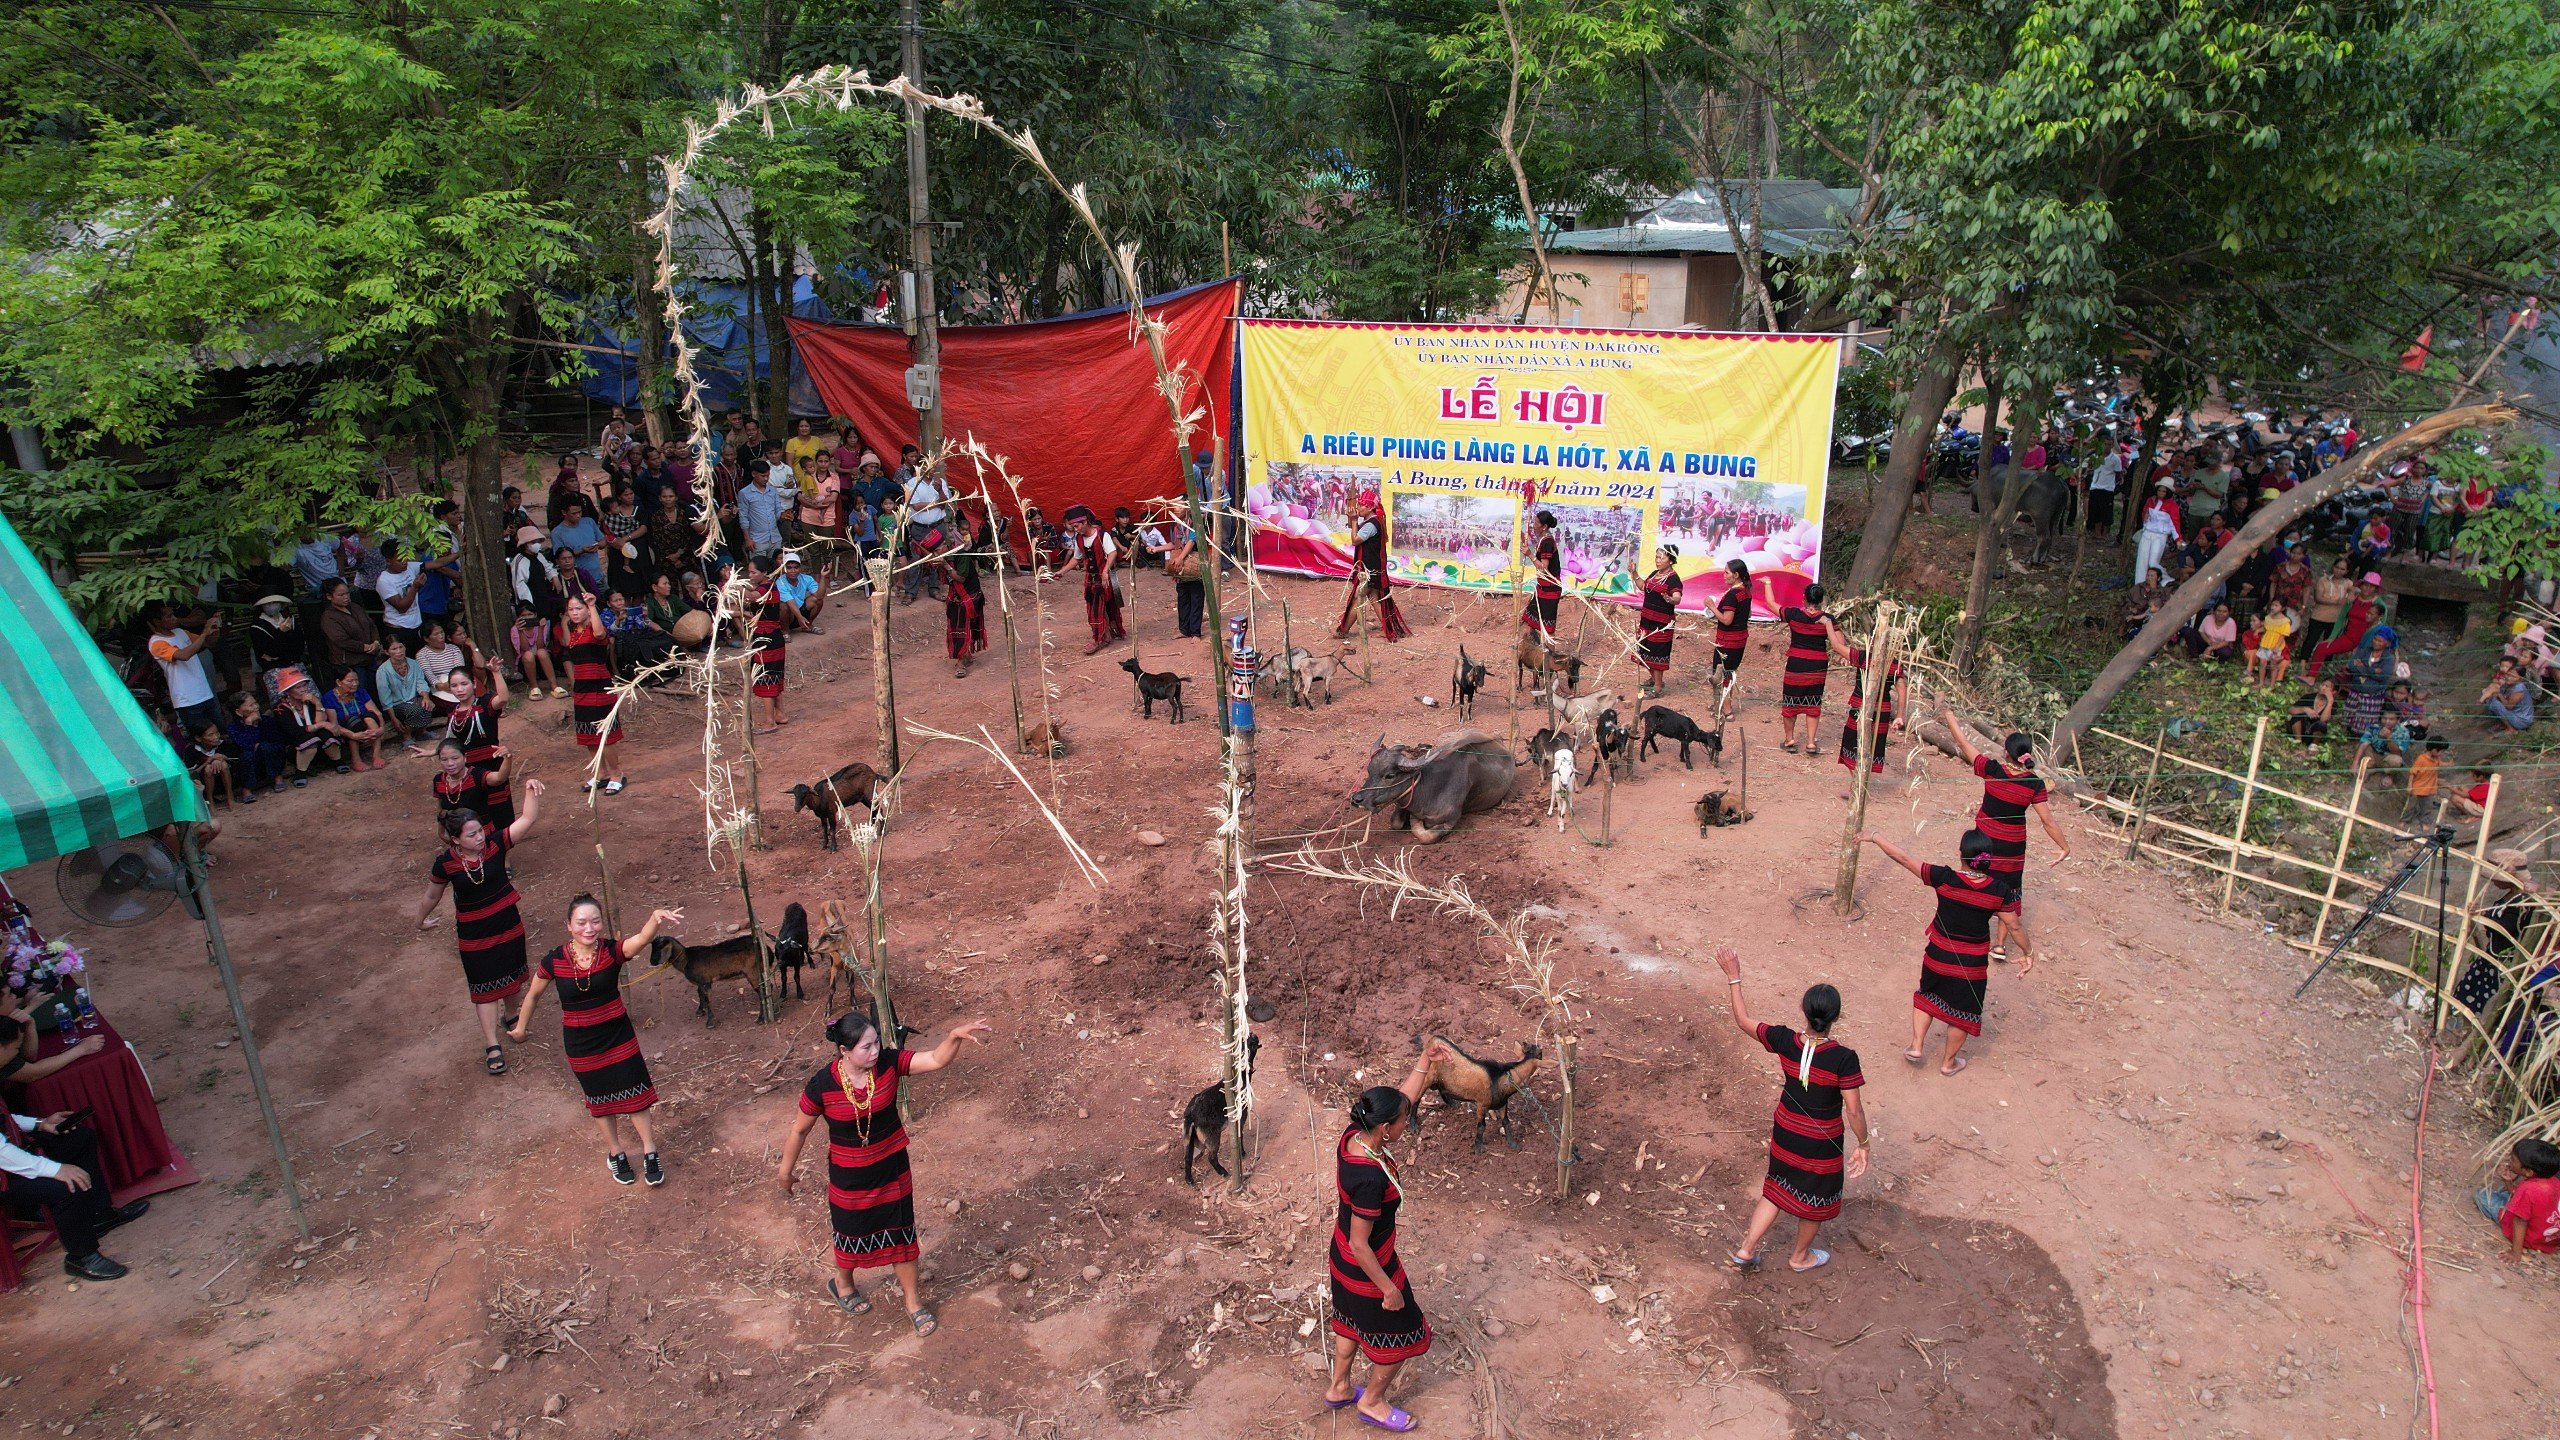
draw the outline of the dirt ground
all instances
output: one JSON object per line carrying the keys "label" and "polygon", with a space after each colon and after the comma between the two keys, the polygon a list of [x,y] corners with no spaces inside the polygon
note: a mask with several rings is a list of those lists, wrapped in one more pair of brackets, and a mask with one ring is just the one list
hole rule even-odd
{"label": "dirt ground", "polygon": [[[1073,596],[1053,596],[1066,819],[1110,877],[1088,888],[1023,797],[982,755],[941,744],[918,757],[887,850],[899,1010],[924,1031],[986,1015],[996,1040],[911,1088],[927,1288],[942,1329],[920,1341],[891,1304],[849,1321],[819,1297],[826,1220],[818,1159],[786,1200],[771,1178],[799,1085],[824,1059],[814,998],[768,1029],[732,987],[706,1030],[680,984],[642,983],[633,1004],[662,1095],[663,1190],[614,1186],[562,1060],[548,1001],[507,1077],[485,1077],[445,925],[413,928],[432,842],[425,759],[226,814],[216,883],[319,1241],[295,1246],[219,992],[180,916],[89,940],[102,1004],[142,1050],[174,1136],[205,1176],[110,1242],[136,1272],[116,1285],[66,1284],[52,1256],[0,1308],[0,1414],[51,1433],[506,1440],[539,1435],[1336,1436],[1357,1428],[1319,1404],[1330,1147],[1355,1087],[1401,1075],[1423,1030],[1507,1057],[1535,1026],[1494,949],[1466,924],[1304,877],[1269,874],[1253,890],[1254,990],[1267,1000],[1250,1187],[1182,1183],[1178,1107],[1216,1074],[1205,936],[1215,730],[1203,684],[1189,724],[1139,721],[1115,652],[1088,659]],[[1560,1204],[1549,1130],[1474,1155],[1454,1117],[1406,1142],[1403,1253],[1440,1338],[1402,1397],[1429,1434],[1541,1437],[2373,1436],[2407,1433],[2417,1396],[2401,1279],[2420,1050],[2383,1004],[2342,980],[2290,1001],[2303,962],[2070,816],[2071,860],[2034,837],[2026,910],[2043,963],[1994,975],[1989,1030],[1958,1079],[1900,1064],[1927,892],[1871,855],[1852,922],[1829,907],[1847,771],[1776,750],[1775,651],[1755,643],[1743,693],[1755,821],[1700,838],[1690,803],[1734,774],[1658,757],[1610,796],[1611,846],[1558,832],[1529,795],[1413,857],[1425,879],[1461,875],[1500,911],[1534,905],[1578,991],[1580,1167]],[[1878,1144],[1816,1275],[1723,1270],[1760,1180],[1776,1067],[1731,1028],[1711,955],[1726,940],[1744,951],[1752,1005],[1779,1019],[1814,979],[1841,986]],[[2440,1091],[2425,1147],[2428,1327],[2446,1435],[2546,1437],[2555,1267],[2506,1263],[2468,1201],[2484,1129]],[[1326,709],[1262,712],[1260,822],[1265,835],[1335,827],[1373,738],[1439,732],[1457,643],[1499,667],[1478,724],[1505,733],[1509,602],[1406,591],[1417,632]],[[855,851],[825,852],[782,789],[873,752],[868,634],[846,608],[791,650],[793,725],[761,746],[770,848],[752,861],[760,911],[855,894]],[[725,932],[742,910],[700,838],[698,715],[662,695],[630,727],[631,792],[606,802],[604,830],[627,927],[645,905],[683,905],[695,938]],[[516,871],[538,954],[596,867],[559,700],[518,707],[506,736],[556,788]],[[1003,653],[954,683],[933,604],[896,612],[901,704],[928,725],[1006,729]],[[1951,856],[1977,790],[1950,762],[1897,740],[1870,821],[1926,857]],[[1141,578],[1134,625],[1150,665],[1206,676],[1198,647],[1174,648],[1169,588]],[[1683,639],[1671,704],[1701,717],[1702,638]],[[1307,644],[1338,589],[1278,580]],[[68,928],[45,875],[13,876],[48,930]]]}

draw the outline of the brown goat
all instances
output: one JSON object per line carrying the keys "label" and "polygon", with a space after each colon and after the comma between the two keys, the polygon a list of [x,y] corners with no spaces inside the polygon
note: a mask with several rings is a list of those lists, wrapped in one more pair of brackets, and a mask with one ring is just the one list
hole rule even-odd
{"label": "brown goat", "polygon": [[1503,1139],[1512,1151],[1521,1148],[1513,1132],[1508,1105],[1512,1098],[1525,1093],[1544,1116],[1544,1106],[1528,1088],[1529,1081],[1549,1064],[1537,1043],[1523,1043],[1521,1058],[1515,1061],[1482,1061],[1471,1057],[1443,1037],[1436,1037],[1447,1047],[1451,1056],[1433,1062],[1427,1073],[1425,1092],[1437,1093],[1448,1106],[1472,1105],[1477,1113],[1473,1150],[1480,1154],[1484,1149],[1484,1127],[1489,1114],[1500,1113]]}
{"label": "brown goat", "polygon": [[1581,657],[1565,653],[1534,633],[1523,632],[1515,649],[1515,691],[1522,677],[1534,677],[1533,694],[1543,697],[1556,685],[1555,677],[1561,674],[1566,692],[1578,691],[1583,663]]}
{"label": "brown goat", "polygon": [[1045,756],[1052,759],[1063,758],[1066,752],[1066,744],[1063,738],[1063,726],[1055,721],[1044,721],[1030,728],[1025,740],[1024,753]]}
{"label": "brown goat", "polygon": [[821,828],[822,850],[838,849],[838,833],[846,808],[859,804],[873,817],[877,817],[877,797],[882,779],[870,764],[853,761],[814,785],[794,785],[790,790],[795,808],[814,811]]}
{"label": "brown goat", "polygon": [[649,969],[672,968],[696,988],[698,1011],[708,1028],[717,1024],[710,1001],[711,986],[719,981],[745,979],[762,999],[762,951],[757,935],[749,932],[701,945],[690,945],[675,937],[661,935],[652,941],[648,954]]}

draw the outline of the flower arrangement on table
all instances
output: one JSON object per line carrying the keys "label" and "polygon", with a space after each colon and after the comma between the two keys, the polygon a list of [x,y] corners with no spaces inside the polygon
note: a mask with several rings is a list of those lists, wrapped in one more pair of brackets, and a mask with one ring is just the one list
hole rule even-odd
{"label": "flower arrangement on table", "polygon": [[6,973],[6,986],[17,1003],[24,1004],[33,1014],[39,1028],[51,1029],[72,1013],[73,1005],[68,993],[85,984],[86,958],[67,941],[59,940],[38,944],[18,935],[10,936],[4,958],[0,958],[0,973]]}

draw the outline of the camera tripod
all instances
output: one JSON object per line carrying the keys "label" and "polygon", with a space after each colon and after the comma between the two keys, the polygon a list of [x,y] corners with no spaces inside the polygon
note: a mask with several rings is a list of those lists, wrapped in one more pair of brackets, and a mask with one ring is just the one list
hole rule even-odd
{"label": "camera tripod", "polygon": [[2382,912],[2389,908],[2401,893],[2433,863],[2435,891],[2434,955],[2439,972],[2435,984],[2435,1027],[2441,1028],[2453,978],[2442,972],[2451,962],[2444,949],[2449,877],[2450,847],[2456,832],[2453,826],[2439,824],[2419,841],[2419,848],[2344,930],[2294,992],[2298,1000],[2322,974]]}

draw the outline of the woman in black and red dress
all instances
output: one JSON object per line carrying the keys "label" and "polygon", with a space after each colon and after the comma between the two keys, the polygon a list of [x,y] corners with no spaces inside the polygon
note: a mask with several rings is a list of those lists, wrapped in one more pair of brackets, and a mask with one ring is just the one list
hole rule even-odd
{"label": "woman in black and red dress", "polygon": [[[1433,1334],[1415,1299],[1396,1247],[1396,1220],[1404,1195],[1389,1146],[1408,1129],[1432,1065],[1448,1051],[1435,1036],[1401,1086],[1371,1086],[1353,1102],[1347,1128],[1336,1143],[1337,1212],[1329,1256],[1331,1321],[1335,1344],[1326,1404],[1334,1411],[1356,1405],[1363,1424],[1398,1433],[1417,1428],[1412,1416],[1391,1404],[1391,1393],[1402,1364],[1429,1351]],[[1373,1367],[1367,1386],[1354,1386],[1350,1379],[1355,1356],[1365,1356]]]}
{"label": "woman in black and red dress", "polygon": [[[1782,1211],[1798,1221],[1789,1267],[1800,1274],[1828,1264],[1829,1253],[1812,1245],[1823,1223],[1839,1215],[1844,1182],[1858,1178],[1866,1171],[1869,1130],[1858,1091],[1864,1082],[1858,1054],[1831,1036],[1842,1006],[1838,990],[1829,984],[1814,984],[1801,997],[1804,1031],[1750,1019],[1741,990],[1741,958],[1731,946],[1723,946],[1715,957],[1728,982],[1731,1015],[1738,1029],[1777,1057],[1783,1080],[1768,1147],[1769,1162],[1760,1197],[1742,1245],[1727,1258],[1737,1269],[1757,1268],[1761,1244]],[[1844,1137],[1854,1130],[1856,1147],[1847,1147]]]}
{"label": "woman in black and red dress", "polygon": [[1725,564],[1724,572],[1730,583],[1717,604],[1714,636],[1715,670],[1719,685],[1729,690],[1736,680],[1749,639],[1748,628],[1752,615],[1753,601],[1749,568],[1745,561],[1736,557]]}
{"label": "woman in black and red dress", "polygon": [[1871,770],[1876,773],[1884,771],[1887,741],[1907,705],[1907,682],[1903,666],[1898,658],[1887,668],[1882,695],[1873,715],[1868,715],[1864,687],[1868,656],[1864,646],[1848,645],[1842,658],[1851,675],[1852,687],[1840,745],[1839,763],[1855,772],[1863,725],[1869,732]]}
{"label": "woman in black and red dress", "polygon": [[2016,943],[2020,975],[2031,973],[2034,963],[2015,888],[2003,877],[1989,870],[1990,842],[1977,831],[1968,830],[1959,845],[1964,869],[1921,863],[1886,840],[1867,834],[1859,835],[1936,892],[1938,909],[1927,932],[1921,981],[1914,994],[1913,1041],[1903,1057],[1914,1066],[1925,1063],[1925,1039],[1932,1018],[1948,1026],[1939,1072],[1953,1077],[1970,1063],[1958,1054],[1969,1037],[1980,1035],[1986,1003],[1991,944],[1995,927]]}
{"label": "woman in black and red dress", "polygon": [[1553,640],[1563,593],[1558,523],[1553,512],[1541,509],[1535,515],[1531,546],[1535,570],[1534,593],[1522,616],[1522,623],[1544,640]]}
{"label": "woman in black and red dress", "polygon": [[475,764],[469,760],[464,742],[449,735],[437,745],[438,770],[430,783],[439,813],[455,809],[472,809],[490,831],[505,831],[516,817],[512,794],[514,758],[503,746],[495,747],[495,764]]}
{"label": "woman in black and red dress", "polygon": [[1658,547],[1655,569],[1640,582],[1640,607],[1638,615],[1638,656],[1649,677],[1639,688],[1639,697],[1663,695],[1676,628],[1677,607],[1686,587],[1677,570],[1679,552],[1675,545],[1665,544]]}
{"label": "woman in black and red dress", "polygon": [[777,1180],[787,1196],[793,1192],[797,1164],[810,1133],[823,1117],[828,1127],[828,1186],[834,1271],[825,1286],[828,1297],[849,1316],[869,1312],[854,1277],[856,1270],[892,1266],[912,1324],[918,1335],[931,1335],[938,1324],[932,1311],[923,1306],[917,1288],[918,1237],[907,1139],[896,1103],[902,1077],[936,1071],[952,1064],[963,1042],[981,1043],[993,1027],[982,1019],[955,1026],[932,1051],[883,1050],[875,1021],[857,1010],[838,1017],[824,1032],[836,1048],[835,1060],[810,1078],[799,1101],[799,1114],[784,1143]]}
{"label": "woman in black and red dress", "polygon": [[2035,772],[2031,739],[2022,733],[2010,733],[2003,745],[2006,762],[1991,759],[1976,748],[1951,711],[1942,711],[1942,719],[1956,746],[1985,787],[1973,826],[1992,844],[1987,868],[2021,890],[2026,849],[2026,818],[2031,809],[2057,847],[2057,861],[2070,858],[2071,849],[2067,836],[2051,813],[2046,783]]}
{"label": "woman in black and red dress", "polygon": [[1826,594],[1819,583],[1806,586],[1801,606],[1786,607],[1779,613],[1789,632],[1780,709],[1783,750],[1795,754],[1797,720],[1804,720],[1804,754],[1814,752],[1829,662],[1833,654],[1844,647],[1834,622],[1821,608]]}
{"label": "woman in black and red dress", "polygon": [[1082,589],[1093,642],[1086,654],[1096,654],[1108,645],[1127,638],[1124,621],[1124,604],[1115,573],[1122,559],[1117,541],[1089,507],[1079,504],[1068,507],[1063,516],[1083,578]]}
{"label": "woman in black and red dress", "polygon": [[797,606],[779,594],[769,556],[752,556],[748,566],[749,602],[752,608],[752,694],[766,702],[768,723],[762,731],[766,734],[788,723],[782,712],[786,662],[785,631],[801,618]]}
{"label": "woman in black and red dress", "polygon": [[968,533],[966,544],[958,536],[948,541],[933,562],[943,581],[946,616],[946,652],[955,665],[955,679],[967,676],[973,656],[986,650],[985,600],[979,569],[994,552],[994,540],[983,520],[964,517],[962,522]]}
{"label": "woman in black and red dress", "polygon": [[1354,542],[1354,569],[1350,589],[1337,624],[1336,638],[1348,638],[1358,606],[1365,599],[1374,601],[1381,635],[1390,642],[1398,642],[1411,633],[1392,594],[1393,584],[1389,574],[1387,529],[1377,493],[1364,490],[1353,502],[1350,517]]}
{"label": "woman in black and red dress", "polygon": [[619,1184],[632,1185],[635,1177],[621,1133],[627,1125],[643,1151],[643,1179],[654,1188],[665,1180],[647,1111],[658,1102],[654,1084],[620,994],[620,968],[635,955],[645,963],[654,939],[681,929],[682,910],[656,910],[636,934],[617,942],[607,932],[603,906],[594,896],[582,893],[571,902],[567,916],[568,941],[539,962],[509,1037],[520,1042],[543,989],[557,987],[562,1012],[563,1051],[584,1096],[586,1108],[605,1134],[609,1173]]}
{"label": "woman in black and red dress", "polygon": [[491,828],[471,809],[448,809],[438,819],[447,845],[430,864],[430,888],[417,922],[420,929],[430,928],[449,888],[453,895],[457,943],[470,999],[475,1008],[484,1039],[484,1063],[489,1075],[501,1075],[508,1069],[498,1038],[502,1003],[520,992],[526,979],[526,938],[505,855],[523,841],[535,820],[544,783],[533,778],[525,781],[522,813],[504,829]]}
{"label": "woman in black and red dress", "polygon": [[495,764],[499,756],[499,720],[505,705],[503,693],[483,694],[472,671],[466,668],[447,677],[446,689],[454,698],[454,706],[447,718],[448,736],[463,743],[465,756],[472,764]]}
{"label": "woman in black and red dress", "polygon": [[622,736],[612,691],[614,676],[612,641],[597,617],[593,601],[575,595],[566,601],[558,629],[560,644],[571,679],[576,743],[583,748],[600,752],[597,766],[585,788],[593,788],[600,775],[605,795],[621,794],[627,782],[616,761],[615,748]]}

